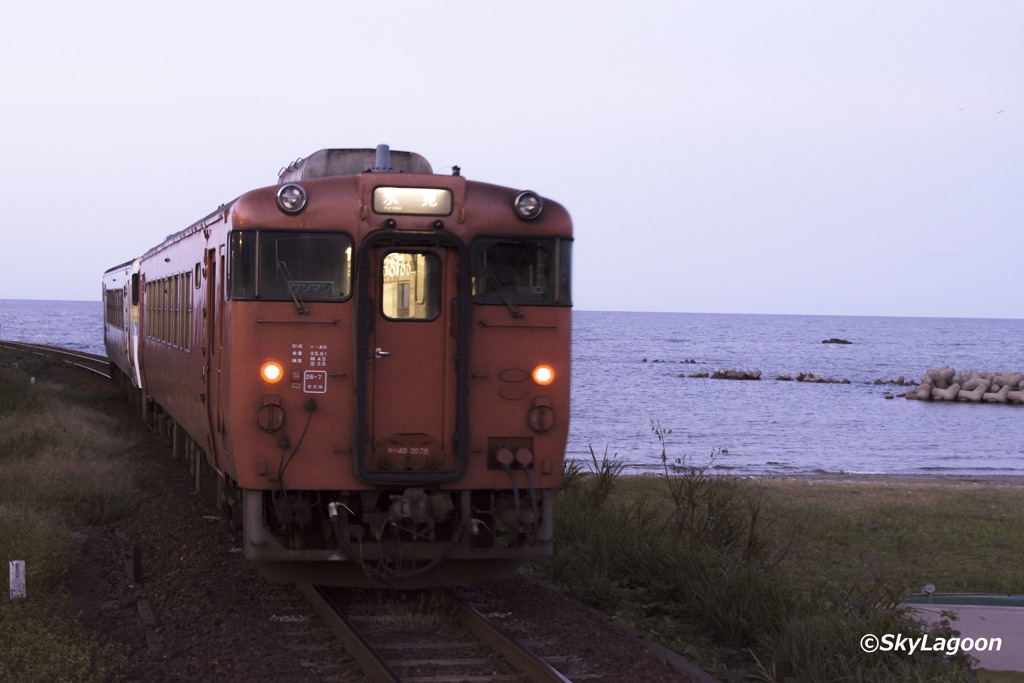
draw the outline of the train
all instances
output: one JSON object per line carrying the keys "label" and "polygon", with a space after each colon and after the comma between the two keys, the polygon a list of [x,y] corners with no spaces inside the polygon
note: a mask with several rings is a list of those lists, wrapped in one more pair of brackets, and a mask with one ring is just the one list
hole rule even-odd
{"label": "train", "polygon": [[436,174],[424,157],[383,145],[365,149],[323,149],[281,168],[276,184],[246,192],[146,252],[103,273],[104,341],[113,376],[148,423],[168,437],[174,457],[187,461],[196,486],[240,535],[243,554],[271,580],[322,585],[408,588],[453,585],[508,576],[526,559],[554,553],[553,497],[561,481],[570,414],[572,221],[565,207],[535,192],[468,180],[455,165],[450,174]]}

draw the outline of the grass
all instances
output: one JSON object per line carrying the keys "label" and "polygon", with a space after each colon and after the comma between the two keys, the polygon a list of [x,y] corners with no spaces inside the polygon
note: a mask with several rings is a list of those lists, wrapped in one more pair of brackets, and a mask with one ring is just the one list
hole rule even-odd
{"label": "grass", "polygon": [[[859,644],[864,633],[920,635],[927,629],[900,605],[910,586],[922,587],[929,580],[944,589],[968,585],[976,589],[1021,587],[1019,569],[976,559],[979,553],[1010,552],[1012,539],[1020,538],[1022,514],[1011,489],[994,493],[934,485],[907,496],[906,489],[880,486],[834,487],[818,484],[748,480],[710,475],[715,452],[703,463],[671,458],[665,450],[666,433],[655,423],[651,428],[662,444],[664,472],[662,477],[621,477],[621,465],[613,458],[592,456],[588,467],[570,462],[556,506],[557,556],[531,565],[530,570],[691,658],[723,680],[977,681],[968,655],[864,653]],[[955,624],[947,621],[929,630],[931,638],[952,634]],[[960,546],[960,538],[980,529],[984,532]]]}
{"label": "grass", "polygon": [[0,602],[0,680],[37,681],[108,681],[125,679],[127,657],[113,646],[105,644],[82,628],[67,588],[75,557],[71,534],[72,528],[114,521],[134,511],[138,503],[132,492],[126,454],[129,446],[119,437],[116,423],[95,406],[99,401],[116,399],[113,384],[108,397],[31,379],[44,374],[48,363],[38,357],[0,350],[0,568],[15,560],[24,560],[27,597]]}
{"label": "grass", "polygon": [[851,483],[781,480],[762,483],[780,517],[798,528],[799,557],[792,553],[783,563],[784,570],[805,586],[817,576],[828,576],[834,584],[884,579],[917,593],[930,582],[941,592],[985,591],[1024,594],[1024,566],[1019,561],[1020,540],[1024,534],[1024,498],[1020,487],[961,483]]}
{"label": "grass", "polygon": [[[1024,594],[1024,566],[1019,561],[1019,540],[1024,534],[1024,492],[1021,487],[936,481],[928,483],[839,482],[804,479],[743,479],[718,477],[718,487],[732,495],[758,500],[762,509],[754,540],[770,561],[793,582],[809,588],[822,578],[837,586],[879,580],[896,585],[908,593],[918,592],[930,582],[941,592],[984,592]],[[662,497],[664,505],[675,507],[666,491],[671,484],[655,477],[625,477],[618,484],[617,497],[637,499]]]}
{"label": "grass", "polygon": [[4,643],[0,657],[0,680],[48,683],[54,681],[83,682],[124,680],[124,656],[112,647],[100,645],[78,625],[77,617],[68,600],[58,595],[49,594],[22,600],[15,600],[0,608],[0,642]]}
{"label": "grass", "polygon": [[107,456],[124,450],[124,441],[118,438],[114,420],[93,408],[68,402],[59,387],[39,383],[29,387],[35,396],[45,397],[44,408],[32,411],[16,410],[0,416],[0,500],[16,505],[28,505],[34,508],[60,511],[75,523],[100,524],[127,514],[134,506],[131,482],[123,477],[123,461]]}

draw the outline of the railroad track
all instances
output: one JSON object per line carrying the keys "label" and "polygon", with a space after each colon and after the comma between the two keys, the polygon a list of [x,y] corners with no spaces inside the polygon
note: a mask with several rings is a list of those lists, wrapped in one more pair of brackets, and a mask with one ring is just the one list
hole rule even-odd
{"label": "railroad track", "polygon": [[438,590],[384,597],[379,593],[320,587],[306,584],[299,586],[314,608],[359,664],[367,676],[376,681],[401,681],[405,683],[434,683],[442,681],[471,681],[566,682],[571,680],[552,666],[557,663],[564,668],[574,665],[573,658],[565,656],[542,659],[509,636],[488,618],[448,591]]}
{"label": "railroad track", "polygon": [[0,340],[0,346],[12,349],[24,351],[59,360],[67,364],[81,368],[110,379],[110,362],[107,357],[51,346],[4,340]]}

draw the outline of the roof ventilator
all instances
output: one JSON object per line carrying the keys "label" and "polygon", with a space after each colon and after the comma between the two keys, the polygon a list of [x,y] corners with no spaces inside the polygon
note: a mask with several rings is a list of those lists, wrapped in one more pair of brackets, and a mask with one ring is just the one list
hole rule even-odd
{"label": "roof ventilator", "polygon": [[387,144],[379,144],[376,148],[375,166],[373,170],[375,172],[392,172],[390,149]]}

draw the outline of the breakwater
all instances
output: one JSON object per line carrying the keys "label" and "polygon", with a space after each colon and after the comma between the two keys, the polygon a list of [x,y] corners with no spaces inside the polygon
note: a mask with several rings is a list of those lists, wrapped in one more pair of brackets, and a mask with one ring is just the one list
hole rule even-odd
{"label": "breakwater", "polygon": [[[896,395],[887,392],[884,398],[904,397],[911,400],[934,401],[955,401],[975,403],[1010,404],[1024,405],[1024,373],[1013,371],[980,371],[976,369],[960,372],[948,366],[927,370],[918,382],[901,376],[896,379],[879,379],[867,383],[875,385],[891,385],[913,387],[905,393]],[[699,369],[689,373],[680,373],[677,377],[703,378],[748,381],[760,381],[764,374],[761,369],[728,369],[722,368],[717,370]],[[851,384],[851,380],[825,377],[812,372],[801,372],[794,375],[789,373],[777,375],[774,380],[830,384]],[[681,361],[654,360],[653,363],[669,363],[698,364],[694,359]],[[641,361],[647,363],[649,359],[645,358]]]}
{"label": "breakwater", "polygon": [[912,400],[937,401],[958,401],[963,402],[1004,404],[1009,403],[1024,404],[1024,373],[1007,371],[990,372],[973,369],[969,371],[958,372],[948,366],[928,370],[922,377],[919,386],[905,393],[905,398]]}

